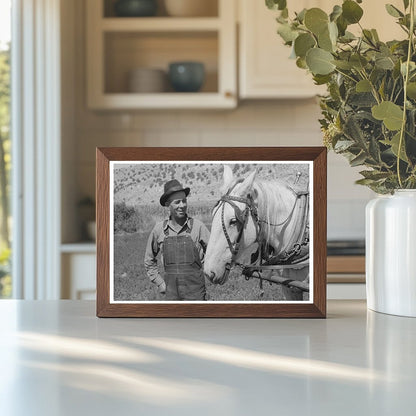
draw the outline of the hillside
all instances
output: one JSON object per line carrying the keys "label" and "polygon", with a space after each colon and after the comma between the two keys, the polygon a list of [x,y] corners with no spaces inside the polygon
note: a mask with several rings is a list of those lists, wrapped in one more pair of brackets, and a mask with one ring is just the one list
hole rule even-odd
{"label": "hillside", "polygon": [[[184,164],[163,163],[157,164],[145,164],[141,163],[115,164],[114,169],[114,204],[123,202],[128,206],[158,205],[160,197],[163,193],[163,186],[168,180],[176,178],[186,187],[191,187],[190,202],[215,201],[221,197],[219,189],[223,181],[223,165],[211,163],[204,164],[200,163]],[[233,168],[234,175],[238,177],[244,177],[254,169],[257,169],[257,177],[269,180],[283,180],[290,184],[295,183],[297,171],[302,173],[298,185],[301,189],[305,189],[308,178],[308,165],[292,164],[235,164]]]}

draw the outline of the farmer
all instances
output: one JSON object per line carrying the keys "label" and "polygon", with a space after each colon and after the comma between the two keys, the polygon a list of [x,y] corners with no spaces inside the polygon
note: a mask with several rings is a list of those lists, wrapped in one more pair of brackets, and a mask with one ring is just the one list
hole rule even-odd
{"label": "farmer", "polygon": [[[202,263],[209,237],[209,231],[202,222],[187,215],[187,198],[191,188],[183,188],[178,180],[174,179],[167,182],[164,186],[164,192],[160,199],[160,204],[169,209],[169,218],[156,224],[151,232],[147,243],[144,262],[145,268],[150,280],[157,286],[159,293],[166,294],[165,300],[206,300],[205,280],[202,270]],[[164,279],[160,276],[156,257],[161,250],[163,255]]]}

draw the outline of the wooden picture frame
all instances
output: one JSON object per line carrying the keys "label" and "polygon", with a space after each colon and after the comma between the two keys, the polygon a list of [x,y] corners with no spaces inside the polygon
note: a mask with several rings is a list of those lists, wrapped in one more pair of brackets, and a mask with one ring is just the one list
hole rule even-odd
{"label": "wooden picture frame", "polygon": [[[327,150],[323,147],[310,147],[166,148],[135,147],[131,148],[97,148],[96,155],[97,244],[97,317],[149,317],[242,318],[326,318],[326,276]],[[231,186],[224,198],[217,190],[220,186],[220,173],[223,172],[225,186],[227,172],[234,170],[236,176],[240,175],[243,179],[233,182],[235,189],[249,182],[248,177],[265,181],[273,177],[270,183],[281,183],[277,172],[295,172],[298,166],[307,171],[307,192],[297,192],[294,188],[299,179],[300,171],[289,177],[291,184],[286,187],[296,194],[295,201],[309,201],[303,215],[305,219],[302,237],[302,245],[307,246],[310,254],[307,272],[310,280],[305,279],[307,287],[301,300],[291,301],[277,299],[263,300],[261,291],[248,299],[224,300],[211,299],[207,301],[148,299],[135,301],[130,298],[131,293],[120,295],[116,283],[129,274],[130,269],[116,276],[114,263],[127,267],[117,256],[114,248],[115,204],[121,202],[120,189],[130,189],[126,195],[132,198],[142,198],[142,194],[152,192],[154,206],[158,205],[160,196],[167,188],[166,182],[174,178],[177,172],[182,172],[180,180],[188,179],[191,171],[199,171],[199,188],[220,196],[217,207],[222,211],[222,217],[214,211],[211,240],[223,231],[216,231],[220,225],[231,233],[233,225],[240,231],[242,244],[249,239],[249,224],[256,229],[256,239],[261,241],[260,233],[265,229],[256,227],[267,222],[260,217],[253,194],[260,201],[259,190],[251,190],[247,195],[251,202],[250,208],[246,199],[240,198],[235,202]],[[277,257],[273,248],[257,243],[259,263],[252,263],[251,275],[262,276],[262,281],[268,264],[274,264]],[[219,244],[218,240],[208,244],[203,270],[206,276],[222,282],[226,273],[220,278],[208,268],[213,263],[211,254]],[[285,285],[282,290],[293,289],[295,280],[286,278],[285,272],[275,272],[274,268],[269,273],[273,282],[277,279]],[[235,251],[238,257],[239,241],[237,237],[229,237],[227,241],[231,246],[224,248],[223,253]],[[295,252],[288,247],[295,246],[295,230],[285,251],[286,259]],[[295,202],[286,220],[295,216],[302,203]],[[213,174],[216,182],[204,187],[207,171]],[[235,218],[228,223],[224,218],[224,212],[234,212],[239,222]],[[289,224],[273,224],[269,221],[267,226],[281,230]],[[245,223],[240,219],[242,211],[247,212]],[[220,292],[221,286],[213,284],[212,289]],[[214,203],[206,203],[210,210],[214,208]],[[134,176],[146,173],[146,179]],[[159,178],[157,174],[163,171],[165,176]],[[153,180],[159,184],[153,189]],[[235,265],[231,259],[226,265]],[[264,274],[257,273],[259,266]],[[255,173],[245,173],[253,168]],[[294,268],[290,259],[288,267]],[[145,218],[137,214],[138,220]],[[278,287],[271,283],[268,287]],[[211,283],[206,279],[209,289]],[[309,245],[305,244],[310,236]],[[279,265],[283,262],[279,256]],[[263,258],[272,259],[266,262]],[[183,188],[189,185],[184,183]]]}

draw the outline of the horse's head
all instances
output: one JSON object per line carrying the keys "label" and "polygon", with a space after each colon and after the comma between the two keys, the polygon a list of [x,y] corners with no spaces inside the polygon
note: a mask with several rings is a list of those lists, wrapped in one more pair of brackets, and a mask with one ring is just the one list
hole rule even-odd
{"label": "horse's head", "polygon": [[224,183],[221,189],[223,195],[214,208],[212,213],[213,217],[212,221],[211,234],[207,248],[204,265],[204,272],[211,282],[221,284],[225,283],[228,277],[228,273],[234,262],[238,260],[247,248],[255,243],[257,238],[257,226],[254,221],[251,211],[255,209],[253,183],[256,173],[255,171],[249,174],[246,178],[239,180],[234,178],[231,168],[227,164],[224,167]]}

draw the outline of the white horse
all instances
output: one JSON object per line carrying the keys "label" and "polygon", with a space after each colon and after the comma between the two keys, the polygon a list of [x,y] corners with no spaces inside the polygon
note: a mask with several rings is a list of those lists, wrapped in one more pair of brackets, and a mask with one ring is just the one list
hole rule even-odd
{"label": "white horse", "polygon": [[[246,178],[238,180],[228,165],[224,165],[224,182],[221,190],[224,195],[213,209],[213,218],[210,238],[208,244],[204,262],[204,273],[212,283],[223,284],[228,278],[229,269],[248,253],[253,251],[261,243],[276,256],[282,255],[292,248],[294,234],[299,233],[299,219],[296,215],[297,200],[298,196],[289,186],[277,181],[269,182],[256,179],[256,171],[251,172]],[[299,265],[298,268],[279,270],[279,275],[292,280],[308,282],[309,277],[309,266]],[[285,299],[296,300],[303,300],[303,293],[298,289],[283,287]]]}

